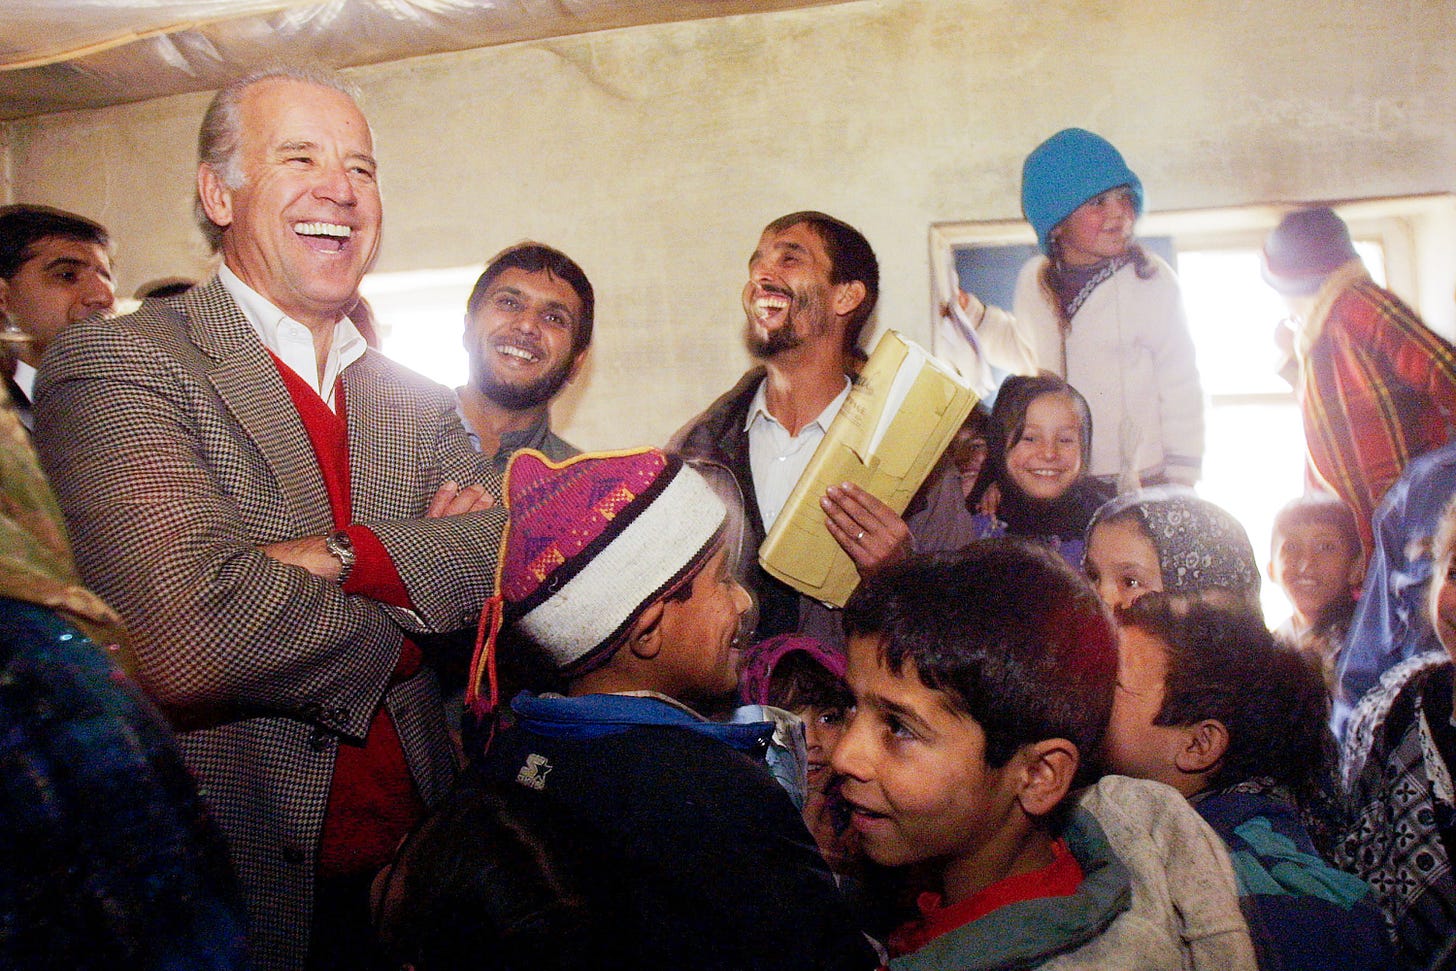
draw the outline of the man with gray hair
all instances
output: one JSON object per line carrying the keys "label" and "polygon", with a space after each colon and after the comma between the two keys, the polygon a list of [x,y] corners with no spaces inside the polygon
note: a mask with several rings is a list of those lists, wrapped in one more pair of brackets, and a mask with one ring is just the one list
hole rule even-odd
{"label": "man with gray hair", "polygon": [[133,634],[141,681],[178,726],[183,751],[227,839],[248,900],[254,960],[263,969],[373,966],[367,907],[368,880],[451,781],[454,767],[436,681],[410,637],[469,626],[490,592],[505,513],[492,505],[498,482],[461,427],[451,393],[370,351],[346,315],[378,247],[382,219],[371,131],[349,90],[335,77],[309,71],[276,68],[232,83],[209,106],[199,140],[197,213],[223,264],[214,278],[175,299],[147,302],[134,315],[73,326],[54,343],[38,388],[37,432],[85,580],[119,609]]}

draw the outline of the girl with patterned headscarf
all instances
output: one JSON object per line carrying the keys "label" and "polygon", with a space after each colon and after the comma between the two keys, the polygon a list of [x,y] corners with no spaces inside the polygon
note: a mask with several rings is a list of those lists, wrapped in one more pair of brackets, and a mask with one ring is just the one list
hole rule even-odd
{"label": "girl with patterned headscarf", "polygon": [[1117,497],[1100,508],[1089,523],[1083,567],[1105,602],[1114,607],[1127,606],[1147,592],[1158,591],[1195,596],[1204,601],[1243,606],[1262,619],[1260,600],[1260,571],[1246,530],[1230,513],[1185,488],[1169,486],[1143,490]]}

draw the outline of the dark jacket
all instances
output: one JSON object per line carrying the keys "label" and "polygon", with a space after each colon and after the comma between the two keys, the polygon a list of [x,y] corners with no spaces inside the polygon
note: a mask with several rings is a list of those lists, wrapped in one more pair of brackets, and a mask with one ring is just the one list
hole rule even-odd
{"label": "dark jacket", "polygon": [[632,968],[750,971],[875,968],[877,958],[855,924],[797,809],[763,765],[771,724],[728,725],[706,722],[661,700],[622,695],[546,698],[523,693],[512,702],[510,715],[476,768],[487,784],[508,787],[524,812],[573,823],[572,844],[565,853],[588,890],[620,916],[617,947],[625,938]]}
{"label": "dark jacket", "polygon": [[0,869],[0,968],[192,969],[222,971],[247,967],[243,905],[221,834],[207,814],[166,723],[138,686],[119,671],[105,651],[46,607],[0,597]]}
{"label": "dark jacket", "polygon": [[1398,967],[1380,910],[1370,887],[1357,877],[1333,867],[1318,856],[1314,845],[1295,808],[1269,795],[1231,790],[1212,793],[1194,801],[1195,808],[1226,842],[1239,885],[1240,899],[1258,955],[1261,971],[1318,971],[1322,969],[1386,969]]}

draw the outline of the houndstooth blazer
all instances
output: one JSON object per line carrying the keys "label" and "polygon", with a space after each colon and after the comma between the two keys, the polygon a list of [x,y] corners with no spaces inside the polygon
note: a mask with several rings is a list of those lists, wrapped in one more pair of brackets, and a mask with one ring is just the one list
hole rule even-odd
{"label": "houndstooth blazer", "polygon": [[267,350],[216,278],[177,300],[147,302],[135,314],[71,327],[51,345],[37,390],[37,445],[64,512],[82,577],[122,613],[133,635],[143,683],[174,718],[188,762],[229,841],[249,902],[253,955],[260,968],[297,968],[306,954],[315,859],[339,738],[362,739],[382,696],[393,716],[419,791],[428,804],[442,794],[454,774],[437,684],[429,668],[385,692],[405,634],[450,631],[472,624],[491,590],[505,513],[500,509],[440,519],[421,518],[441,481],[484,482],[499,496],[498,478],[471,445],[458,419],[453,394],[371,351],[344,370],[354,519],[372,529],[389,553],[410,594],[414,611],[387,607],[263,555],[259,545],[331,531],[329,499],[307,434]]}

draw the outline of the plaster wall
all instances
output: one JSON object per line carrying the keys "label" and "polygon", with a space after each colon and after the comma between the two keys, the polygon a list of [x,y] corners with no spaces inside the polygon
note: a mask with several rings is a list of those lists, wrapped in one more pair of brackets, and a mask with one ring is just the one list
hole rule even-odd
{"label": "plaster wall", "polygon": [[[386,203],[386,240],[378,270],[390,271],[476,264],[501,247],[530,236],[557,245],[582,263],[599,291],[597,339],[589,368],[557,410],[558,427],[586,448],[658,442],[730,384],[748,362],[739,340],[746,259],[764,222],[793,209],[821,208],[862,228],[880,255],[884,284],[877,322],[929,342],[930,313],[927,231],[933,221],[1018,218],[1020,161],[1039,140],[1068,124],[1092,128],[1117,143],[1147,186],[1152,210],[1451,191],[1456,150],[1456,5],[1446,0],[1283,0],[1177,0],[1153,5],[1127,0],[868,0],[813,9],[635,28],[409,60],[354,71],[375,129]],[[207,97],[183,96],[103,110],[41,117],[0,126],[5,198],[61,205],[104,221],[119,240],[120,291],[157,276],[204,272],[206,253],[189,217],[195,134]]]}

